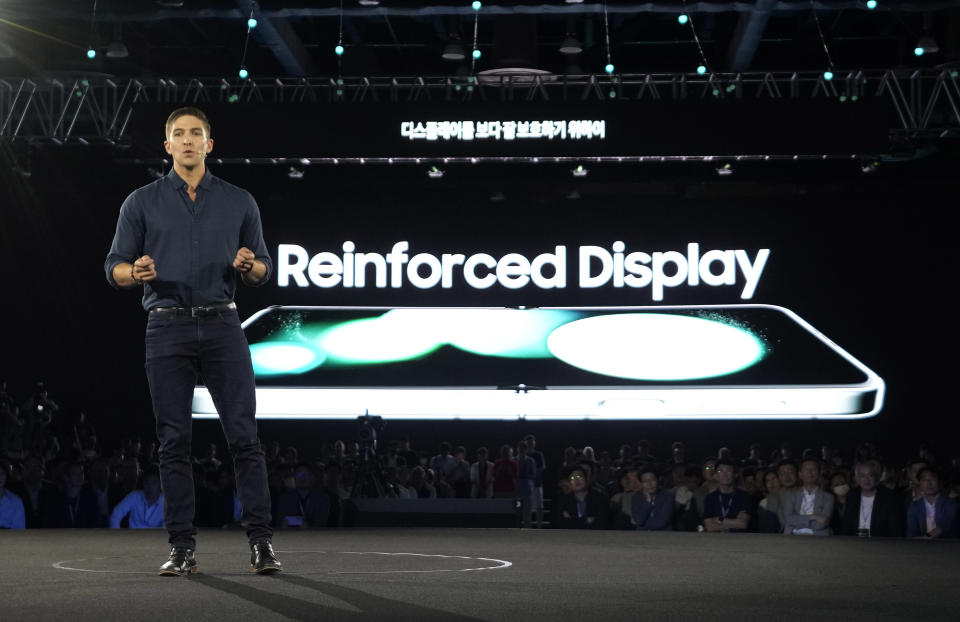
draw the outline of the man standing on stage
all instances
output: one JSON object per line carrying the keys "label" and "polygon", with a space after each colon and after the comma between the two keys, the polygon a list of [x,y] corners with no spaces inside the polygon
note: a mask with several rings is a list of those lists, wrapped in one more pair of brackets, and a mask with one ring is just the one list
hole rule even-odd
{"label": "man standing on stage", "polygon": [[263,239],[258,205],[249,193],[216,177],[205,168],[205,158],[213,148],[209,123],[202,110],[182,107],[170,114],[165,126],[165,148],[175,163],[168,175],[132,192],[121,207],[116,233],[104,266],[109,283],[123,289],[143,286],[142,306],[149,312],[146,333],[146,366],[159,440],[160,472],[164,497],[164,520],[171,546],[169,560],[160,567],[160,575],[179,575],[196,572],[194,515],[195,502],[191,460],[192,397],[199,375],[213,398],[234,462],[238,495],[243,508],[242,520],[251,546],[251,570],[261,574],[280,571],[281,566],[273,550],[267,471],[257,432],[254,377],[248,345],[233,301],[237,273],[245,284],[256,286],[267,282],[273,265]]}

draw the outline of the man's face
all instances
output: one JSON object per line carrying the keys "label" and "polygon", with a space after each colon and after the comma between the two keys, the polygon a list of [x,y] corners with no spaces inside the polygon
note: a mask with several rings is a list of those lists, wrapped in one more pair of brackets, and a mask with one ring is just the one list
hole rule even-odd
{"label": "man's face", "polygon": [[855,478],[858,485],[864,492],[871,492],[877,489],[878,481],[878,475],[870,468],[865,466],[856,468]]}
{"label": "man's face", "polygon": [[933,473],[927,470],[919,479],[919,489],[922,495],[933,496],[939,494],[939,484],[937,476]]}
{"label": "man's face", "polygon": [[640,480],[637,476],[637,472],[632,471],[625,474],[625,484],[624,488],[626,491],[635,492],[642,490],[642,484]]}
{"label": "man's face", "polygon": [[161,491],[161,485],[159,477],[156,475],[152,474],[145,477],[143,483],[143,490],[145,495],[150,496],[158,495]]}
{"label": "man's face", "polygon": [[722,486],[731,486],[733,483],[735,475],[735,469],[730,465],[726,464],[717,465],[715,472],[715,481]]}
{"label": "man's face", "polygon": [[780,465],[777,471],[780,486],[784,488],[791,488],[797,485],[797,474],[796,467],[791,464]]}
{"label": "man's face", "polygon": [[711,461],[704,464],[702,468],[702,478],[705,482],[709,482],[714,481],[715,475],[716,463]]}
{"label": "man's face", "polygon": [[642,489],[645,494],[652,495],[656,493],[658,484],[656,476],[652,473],[648,472],[642,475],[641,479]]}
{"label": "man's face", "polygon": [[927,466],[925,463],[916,463],[909,465],[907,472],[908,478],[911,483],[916,484],[918,483],[917,477],[917,473],[923,468]]}
{"label": "man's face", "polygon": [[175,120],[170,126],[167,138],[164,144],[167,153],[171,155],[175,163],[183,167],[191,169],[203,163],[205,156],[212,151],[213,141],[208,135],[204,124],[199,118],[192,115],[183,115]]}
{"label": "man's face", "polygon": [[575,470],[568,478],[571,490],[574,492],[579,492],[585,490],[587,487],[587,482],[585,473],[580,470]]}
{"label": "man's face", "polygon": [[771,472],[766,474],[764,478],[764,482],[765,488],[768,493],[774,493],[779,490],[779,479],[776,473]]}
{"label": "man's face", "polygon": [[805,461],[801,467],[799,475],[801,483],[805,486],[814,486],[818,484],[820,473],[819,465],[812,461]]}

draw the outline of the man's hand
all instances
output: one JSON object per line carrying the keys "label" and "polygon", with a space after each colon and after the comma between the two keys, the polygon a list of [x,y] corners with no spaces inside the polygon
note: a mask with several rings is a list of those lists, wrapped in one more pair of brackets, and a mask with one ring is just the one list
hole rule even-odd
{"label": "man's hand", "polygon": [[232,265],[234,269],[243,274],[249,272],[254,266],[255,258],[255,254],[245,247],[241,247],[238,251]]}
{"label": "man's hand", "polygon": [[135,281],[140,282],[152,281],[157,278],[156,266],[153,259],[149,255],[144,255],[133,262],[133,267],[132,276]]}

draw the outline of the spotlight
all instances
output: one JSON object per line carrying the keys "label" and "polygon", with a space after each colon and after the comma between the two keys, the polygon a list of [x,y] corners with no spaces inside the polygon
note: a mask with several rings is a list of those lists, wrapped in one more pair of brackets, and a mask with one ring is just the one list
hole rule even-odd
{"label": "spotlight", "polygon": [[604,69],[606,73],[611,74],[613,73],[615,68],[613,64],[609,63],[605,65]]}
{"label": "spotlight", "polygon": [[471,5],[471,6],[474,11],[478,11],[481,9],[482,5],[480,1],[481,0],[474,0]]}
{"label": "spotlight", "polygon": [[689,19],[689,17],[685,14],[680,14],[677,19],[679,24],[684,25],[688,23]]}
{"label": "spotlight", "polygon": [[252,17],[247,20],[247,22],[248,28],[251,29],[256,28],[258,24],[258,20]]}
{"label": "spotlight", "polygon": [[870,174],[875,173],[879,166],[879,162],[874,160],[866,160],[861,162],[861,169],[862,173],[866,174]]}
{"label": "spotlight", "polygon": [[727,163],[722,166],[716,169],[716,173],[720,176],[728,176],[733,174],[733,168],[731,164]]}
{"label": "spotlight", "polygon": [[831,81],[834,77],[834,75],[832,71],[828,70],[822,74],[825,81]]}
{"label": "spotlight", "polygon": [[461,61],[465,59],[465,52],[462,44],[458,37],[454,37],[452,36],[446,45],[442,53],[442,57],[444,60],[457,61]]}
{"label": "spotlight", "polygon": [[293,179],[302,179],[304,176],[304,170],[297,166],[290,166],[287,172],[288,178]]}
{"label": "spotlight", "polygon": [[568,33],[564,39],[559,49],[559,53],[571,55],[583,53],[583,44],[572,34]]}
{"label": "spotlight", "polygon": [[876,9],[877,5],[877,0],[867,0],[866,4],[866,8],[870,10],[872,10]]}
{"label": "spotlight", "polygon": [[572,175],[577,178],[582,178],[588,176],[589,170],[585,168],[582,164],[578,164],[575,168],[570,171]]}
{"label": "spotlight", "polygon": [[241,67],[242,68],[238,71],[238,75],[241,79],[245,79],[249,77],[249,73],[245,67]]}
{"label": "spotlight", "polygon": [[428,177],[432,179],[441,179],[444,175],[444,171],[440,169],[433,165],[427,172]]}
{"label": "spotlight", "polygon": [[344,48],[342,44],[338,44],[334,49],[336,55],[341,56],[344,52]]}
{"label": "spotlight", "polygon": [[914,54],[919,57],[925,54],[931,54],[939,52],[939,46],[936,40],[932,37],[928,35],[923,35],[919,40],[914,50]]}
{"label": "spotlight", "polygon": [[702,75],[706,73],[707,69],[705,65],[699,65],[696,69],[697,74]]}
{"label": "spotlight", "polygon": [[107,46],[106,52],[106,56],[110,58],[126,58],[130,55],[127,47],[122,41],[114,41]]}
{"label": "spotlight", "polygon": [[87,58],[92,60],[96,58],[97,54],[96,50],[92,47],[89,47],[86,53]]}
{"label": "spotlight", "polygon": [[482,54],[480,50],[478,49],[473,49],[472,54],[472,58],[474,59],[478,59],[480,58]]}

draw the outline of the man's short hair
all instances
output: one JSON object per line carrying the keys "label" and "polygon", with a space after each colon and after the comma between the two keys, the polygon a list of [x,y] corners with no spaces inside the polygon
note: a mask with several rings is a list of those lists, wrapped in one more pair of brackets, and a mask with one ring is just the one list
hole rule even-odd
{"label": "man's short hair", "polygon": [[932,467],[925,466],[920,469],[917,473],[917,480],[921,479],[926,473],[930,473],[939,483],[940,479],[938,472]]}
{"label": "man's short hair", "polygon": [[816,464],[817,468],[818,468],[818,472],[822,472],[822,467],[819,459],[811,456],[812,457],[806,457],[800,461],[801,469],[803,464],[810,462]]}
{"label": "man's short hair", "polygon": [[730,466],[735,473],[739,467],[735,462],[730,459],[726,458],[722,458],[716,461],[715,469],[719,469],[720,466],[725,465]]}
{"label": "man's short hair", "polygon": [[[651,466],[646,466],[639,469],[637,475],[637,480],[642,479],[643,475],[649,473],[653,475],[658,482],[660,478],[659,470]],[[626,472],[629,473],[629,471]]]}
{"label": "man's short hair", "polygon": [[204,112],[197,108],[188,106],[179,108],[175,110],[169,115],[165,124],[165,138],[169,137],[170,133],[171,127],[176,120],[183,116],[194,116],[201,120],[204,126],[208,139],[211,135],[211,127],[209,121]]}
{"label": "man's short hair", "polygon": [[777,473],[782,466],[793,466],[794,470],[798,470],[798,463],[793,460],[784,460],[779,462],[776,466]]}
{"label": "man's short hair", "polygon": [[854,475],[860,468],[868,468],[878,479],[882,473],[882,468],[879,462],[873,459],[868,459],[856,463],[854,470]]}

